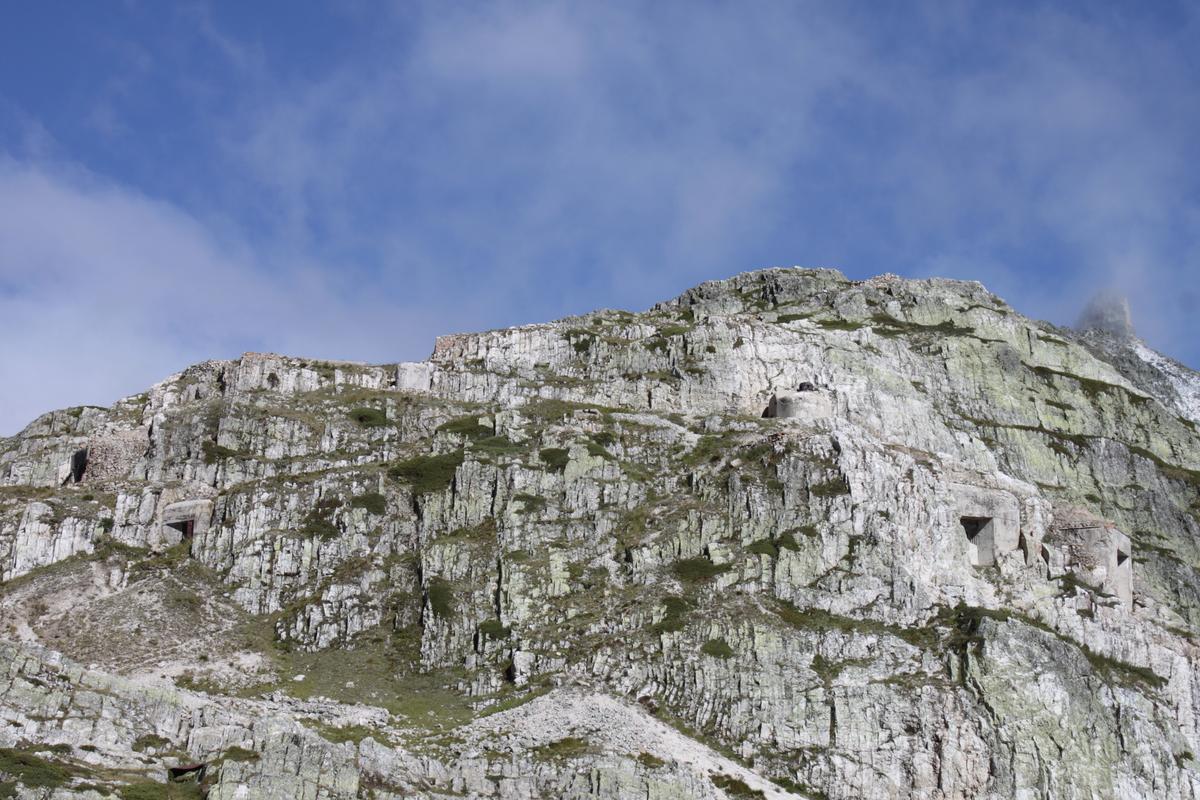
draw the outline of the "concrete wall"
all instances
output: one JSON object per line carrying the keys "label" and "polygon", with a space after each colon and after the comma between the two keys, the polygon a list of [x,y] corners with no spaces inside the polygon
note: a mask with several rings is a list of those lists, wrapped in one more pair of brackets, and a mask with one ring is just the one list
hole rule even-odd
{"label": "concrete wall", "polygon": [[[960,483],[952,483],[951,488],[955,501],[955,510],[958,518],[985,519],[992,520],[976,539],[975,543],[966,543],[971,563],[976,566],[988,566],[994,564],[997,554],[1017,550],[1020,542],[1020,505],[1017,497],[1007,491]],[[964,543],[967,535],[963,531]]]}
{"label": "concrete wall", "polygon": [[1129,537],[1113,526],[1096,526],[1058,529],[1046,538],[1045,546],[1051,550],[1050,573],[1052,578],[1071,573],[1080,583],[1117,598],[1127,607],[1132,607],[1132,551]]}
{"label": "concrete wall", "polygon": [[206,532],[212,520],[213,508],[213,501],[205,499],[194,499],[172,503],[164,507],[161,514],[161,535],[164,543],[170,546],[179,543],[182,539],[182,532],[170,525],[194,520],[193,536],[198,538]]}
{"label": "concrete wall", "polygon": [[833,403],[829,393],[816,391],[804,392],[777,392],[771,396],[766,413],[767,418],[796,419],[804,421],[812,421],[831,418],[833,414]]}

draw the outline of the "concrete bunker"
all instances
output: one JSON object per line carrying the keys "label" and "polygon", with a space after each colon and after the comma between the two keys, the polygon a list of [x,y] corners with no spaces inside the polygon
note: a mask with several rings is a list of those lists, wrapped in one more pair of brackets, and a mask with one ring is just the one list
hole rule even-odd
{"label": "concrete bunker", "polygon": [[175,783],[191,782],[202,783],[205,779],[207,772],[207,763],[202,762],[198,763],[182,764],[175,766],[167,767],[168,778],[170,782]]}
{"label": "concrete bunker", "polygon": [[993,533],[994,519],[986,517],[974,517],[966,516],[959,519],[969,544],[969,555],[971,563],[976,566],[985,566],[993,564],[995,560],[995,549]]}
{"label": "concrete bunker", "polygon": [[1020,549],[1021,541],[1019,505],[1016,497],[1009,492],[972,485],[952,484],[959,525],[966,540],[969,560],[973,566],[981,567],[995,565],[998,554]]}
{"label": "concrete bunker", "polygon": [[164,508],[162,514],[162,539],[170,545],[188,542],[206,531],[211,520],[213,505],[210,500],[198,499],[172,503]]}
{"label": "concrete bunker", "polygon": [[1046,537],[1049,575],[1054,578],[1070,575],[1079,583],[1116,598],[1126,607],[1132,606],[1132,558],[1131,541],[1127,535],[1110,524],[1099,522],[1078,522],[1068,526],[1059,527]]}
{"label": "concrete bunker", "polygon": [[85,447],[74,452],[58,469],[58,481],[61,486],[80,483],[83,479],[87,470],[89,459],[89,449]]}
{"label": "concrete bunker", "polygon": [[772,393],[767,407],[761,415],[765,418],[813,420],[833,417],[833,406],[831,398],[827,393],[818,391],[812,382],[801,382],[795,390],[782,390]]}
{"label": "concrete bunker", "polygon": [[82,481],[87,469],[89,457],[89,448],[84,448],[75,452],[72,457],[71,464],[71,474],[72,482],[77,483]]}

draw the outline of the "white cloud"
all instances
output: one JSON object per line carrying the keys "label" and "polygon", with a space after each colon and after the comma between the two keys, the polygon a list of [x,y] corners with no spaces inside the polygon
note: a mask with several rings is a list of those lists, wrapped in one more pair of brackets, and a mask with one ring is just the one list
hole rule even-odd
{"label": "white cloud", "polygon": [[[1023,311],[1069,323],[1092,286],[1119,284],[1132,294],[1136,323],[1155,346],[1196,358],[1187,286],[1200,256],[1194,144],[1200,120],[1182,49],[1195,14],[1172,33],[1046,9],[937,4],[892,18],[837,6],[664,4],[495,4],[470,10],[400,4],[399,21],[368,20],[372,30],[317,77],[303,80],[272,48],[240,39],[201,11],[185,15],[225,70],[187,72],[198,98],[197,120],[215,149],[179,156],[202,160],[211,182],[172,204],[61,164],[66,155],[36,120],[27,120],[26,160],[0,163],[0,312],[18,324],[23,353],[0,360],[0,380],[44,389],[0,394],[0,431],[51,407],[82,401],[105,402],[202,358],[259,348],[321,356],[378,359],[422,356],[435,334],[549,318],[602,305],[641,307],[704,280],[774,263],[830,264],[860,277],[885,271],[979,278]],[[116,103],[137,102],[141,92],[113,92],[114,123],[139,118]],[[70,332],[79,324],[106,334],[82,343]],[[157,71],[129,68],[138,81],[152,80]],[[55,376],[33,378],[50,363]]]}
{"label": "white cloud", "polygon": [[433,340],[432,311],[409,310],[377,295],[360,274],[302,267],[278,269],[241,241],[221,241],[183,211],[86,174],[0,161],[0,313],[7,343],[0,366],[0,431],[13,432],[41,412],[68,404],[102,404],[136,392],[188,364],[209,358],[236,356],[245,349],[269,349],[321,357],[387,360],[425,356]]}

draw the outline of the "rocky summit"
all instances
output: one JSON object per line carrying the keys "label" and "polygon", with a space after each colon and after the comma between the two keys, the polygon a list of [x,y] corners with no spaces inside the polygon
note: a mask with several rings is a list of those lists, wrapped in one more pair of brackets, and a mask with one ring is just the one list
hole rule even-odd
{"label": "rocky summit", "polygon": [[1107,323],[1073,331],[1023,317],[978,283],[881,277],[853,282],[834,270],[770,269],[703,284],[644,313],[605,310],[546,324],[438,338],[429,361],[375,366],[260,354],[196,365],[110,407],[51,411],[0,444],[0,797],[27,800],[186,798],[643,798],[1198,798],[1200,790],[1200,376]]}

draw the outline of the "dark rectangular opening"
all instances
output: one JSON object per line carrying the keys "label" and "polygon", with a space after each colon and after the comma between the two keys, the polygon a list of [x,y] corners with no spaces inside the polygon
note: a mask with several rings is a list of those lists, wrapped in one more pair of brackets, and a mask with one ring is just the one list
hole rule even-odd
{"label": "dark rectangular opening", "polygon": [[71,459],[69,476],[63,480],[63,485],[81,482],[86,472],[88,461],[88,449],[84,448],[73,453]]}
{"label": "dark rectangular opening", "polygon": [[195,519],[188,519],[174,522],[165,523],[167,527],[171,528],[180,532],[182,541],[190,541],[194,535]]}
{"label": "dark rectangular opening", "polygon": [[974,517],[962,517],[960,521],[968,540],[974,543],[980,534],[991,520],[990,518]]}
{"label": "dark rectangular opening", "polygon": [[971,563],[975,566],[990,566],[995,563],[992,518],[984,517],[961,517],[960,522],[970,546],[969,553]]}

